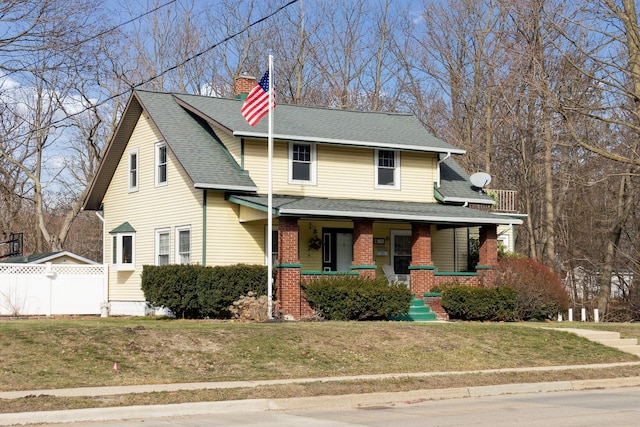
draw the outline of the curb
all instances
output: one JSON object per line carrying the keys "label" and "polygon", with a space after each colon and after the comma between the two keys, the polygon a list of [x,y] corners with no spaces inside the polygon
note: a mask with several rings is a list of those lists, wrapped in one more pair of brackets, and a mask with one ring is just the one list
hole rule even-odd
{"label": "curb", "polygon": [[0,414],[0,426],[59,423],[114,421],[126,419],[144,419],[225,413],[325,409],[334,409],[356,407],[394,407],[410,405],[432,400],[437,400],[495,396],[500,395],[583,390],[640,386],[640,376],[597,380],[583,380],[517,384],[426,390],[390,393],[351,394],[345,395],[278,399],[256,399],[218,402],[206,402],[160,405],[100,408]]}

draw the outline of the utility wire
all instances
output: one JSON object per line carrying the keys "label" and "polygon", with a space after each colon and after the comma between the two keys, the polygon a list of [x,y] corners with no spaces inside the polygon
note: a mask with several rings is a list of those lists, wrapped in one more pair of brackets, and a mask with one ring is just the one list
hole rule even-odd
{"label": "utility wire", "polygon": [[[176,2],[178,0],[171,0],[165,3],[145,12],[126,21],[81,40],[73,42],[69,46],[54,53],[56,54],[68,51],[79,46],[116,30],[117,29],[127,25],[136,21],[167,6]],[[12,70],[2,76],[3,77],[8,77],[13,74],[29,68],[35,67],[38,62],[34,62],[28,66],[21,69]],[[47,60],[55,55],[53,53],[43,58]]]}
{"label": "utility wire", "polygon": [[[286,8],[298,2],[300,0],[292,0],[277,8],[271,13],[249,24],[240,30],[233,34],[229,35],[222,40],[187,58],[181,62],[164,70],[153,76],[141,82],[131,86],[128,90],[120,92],[110,96],[99,102],[74,113],[65,115],[65,117],[51,123],[49,127],[53,127],[69,118],[77,116],[91,109],[99,107],[116,98],[124,95],[143,85],[148,83],[176,69],[214,49],[220,45],[229,41],[247,31],[252,27],[267,20],[280,12]],[[26,133],[17,137],[22,137],[29,135]]]}

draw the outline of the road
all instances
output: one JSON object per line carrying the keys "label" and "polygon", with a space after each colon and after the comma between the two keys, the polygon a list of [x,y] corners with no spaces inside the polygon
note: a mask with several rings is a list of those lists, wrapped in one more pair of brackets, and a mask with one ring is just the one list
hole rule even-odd
{"label": "road", "polygon": [[280,427],[306,426],[311,427],[352,427],[356,426],[383,427],[391,426],[416,427],[432,426],[447,427],[454,426],[495,427],[508,426],[529,427],[617,426],[637,426],[640,422],[640,387],[621,388],[598,390],[539,393],[429,401],[399,402],[392,404],[356,408],[273,411],[268,411],[160,418],[150,417],[144,420],[113,421],[66,424],[55,424],[56,427],[131,427],[135,426],[154,427],[197,427],[214,426],[247,427],[251,426]]}

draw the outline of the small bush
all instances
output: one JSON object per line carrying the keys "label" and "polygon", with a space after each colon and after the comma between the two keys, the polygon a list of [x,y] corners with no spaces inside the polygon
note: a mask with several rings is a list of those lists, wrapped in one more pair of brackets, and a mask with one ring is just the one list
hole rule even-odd
{"label": "small bush", "polygon": [[362,320],[384,318],[408,313],[412,297],[410,290],[403,284],[389,284],[385,278],[369,279],[346,275],[342,277],[323,278],[302,285],[308,302],[322,317],[328,320]]}
{"label": "small bush", "polygon": [[535,260],[528,258],[501,259],[496,269],[497,274],[495,283],[497,287],[508,286],[516,290],[518,295],[518,304],[517,319],[522,320],[542,320],[551,319],[569,307],[570,300],[567,292],[558,276],[547,266]]}
{"label": "small bush", "polygon": [[[249,292],[247,295],[243,296],[232,304],[229,309],[234,319],[243,322],[264,322],[269,320],[268,311],[268,299],[267,295],[257,296],[254,292]],[[275,302],[272,306],[272,313],[278,311]]]}
{"label": "small bush", "polygon": [[443,288],[442,295],[441,304],[451,319],[490,321],[512,321],[516,319],[517,307],[517,294],[515,290],[506,286],[491,288],[486,288],[458,285],[460,286],[447,286]]}

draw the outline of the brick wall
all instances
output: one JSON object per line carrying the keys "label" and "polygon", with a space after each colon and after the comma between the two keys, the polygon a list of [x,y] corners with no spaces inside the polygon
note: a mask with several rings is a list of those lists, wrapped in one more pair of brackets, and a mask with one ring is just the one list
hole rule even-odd
{"label": "brick wall", "polygon": [[[373,243],[373,220],[354,220],[354,238],[353,249],[354,253],[352,266],[375,266]],[[376,269],[366,268],[351,268],[355,271],[358,271],[362,277],[371,278],[375,278],[376,274]]]}

